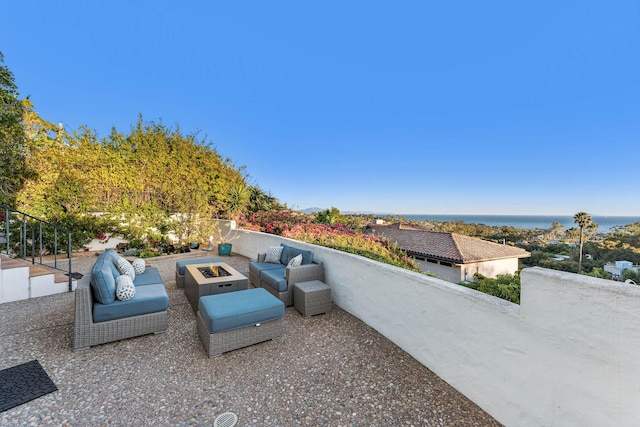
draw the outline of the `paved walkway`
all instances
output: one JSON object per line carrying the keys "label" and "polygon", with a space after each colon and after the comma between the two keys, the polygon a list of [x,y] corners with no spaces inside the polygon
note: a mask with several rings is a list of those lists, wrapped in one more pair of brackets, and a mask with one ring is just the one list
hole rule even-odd
{"label": "paved walkway", "polygon": [[[147,260],[160,269],[170,297],[169,328],[165,334],[150,335],[97,346],[82,352],[72,352],[74,293],[61,294],[0,305],[0,370],[37,359],[58,387],[58,391],[0,414],[0,425],[25,426],[211,426],[216,416],[229,410],[239,416],[239,426],[500,426],[495,420],[406,353],[361,321],[335,306],[330,314],[304,318],[292,307],[286,308],[284,337],[227,353],[218,358],[208,359],[196,332],[195,318],[182,290],[175,285],[175,256]],[[223,260],[248,277],[248,258],[233,256]],[[74,260],[74,270],[86,273],[95,260],[95,255]],[[210,256],[205,251],[178,256]]]}

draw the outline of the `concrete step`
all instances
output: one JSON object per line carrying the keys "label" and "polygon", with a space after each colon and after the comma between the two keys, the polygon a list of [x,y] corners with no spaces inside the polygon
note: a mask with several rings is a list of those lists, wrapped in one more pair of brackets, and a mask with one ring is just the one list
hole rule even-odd
{"label": "concrete step", "polygon": [[62,282],[68,282],[68,277],[67,275],[49,267],[37,264],[33,264],[29,261],[22,259],[12,258],[0,253],[0,269],[22,268],[27,267],[29,268],[29,276],[34,277],[53,274],[55,283]]}
{"label": "concrete step", "polygon": [[[27,260],[12,258],[4,254],[0,254],[0,303],[13,301],[67,292],[69,291],[69,280],[67,275],[49,267],[33,264]],[[72,280],[72,290],[74,290],[77,284],[77,279]]]}

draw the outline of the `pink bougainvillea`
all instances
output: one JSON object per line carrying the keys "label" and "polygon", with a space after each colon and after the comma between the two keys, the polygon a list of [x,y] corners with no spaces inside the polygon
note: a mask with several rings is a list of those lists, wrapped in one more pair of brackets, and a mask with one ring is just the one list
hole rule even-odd
{"label": "pink bougainvillea", "polygon": [[414,270],[418,269],[416,263],[403,252],[387,240],[351,228],[344,224],[338,223],[331,225],[321,224],[312,222],[309,216],[304,214],[284,210],[263,212],[253,214],[241,222],[240,226],[245,229],[279,235],[289,238],[364,256],[383,262]]}

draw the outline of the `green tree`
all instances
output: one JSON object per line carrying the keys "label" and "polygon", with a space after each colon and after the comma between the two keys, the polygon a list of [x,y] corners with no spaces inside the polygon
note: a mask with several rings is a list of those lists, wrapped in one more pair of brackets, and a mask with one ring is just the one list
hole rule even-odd
{"label": "green tree", "polygon": [[574,222],[578,225],[580,230],[579,239],[579,256],[578,273],[581,273],[582,268],[583,250],[583,246],[585,238],[585,230],[593,228],[594,224],[591,217],[588,213],[580,211],[574,215]]}
{"label": "green tree", "polygon": [[637,284],[640,284],[640,273],[632,269],[625,269],[622,273],[622,281],[631,280]]}
{"label": "green tree", "polygon": [[547,235],[550,240],[558,240],[564,236],[566,231],[566,227],[565,227],[558,222],[552,222],[552,226],[548,234]]}
{"label": "green tree", "polygon": [[38,174],[26,181],[19,197],[20,209],[49,220],[69,214],[80,216],[95,212],[107,213],[128,225],[127,236],[144,237],[141,232],[152,227],[162,231],[171,225],[170,217],[186,220],[185,236],[192,235],[198,220],[228,215],[233,208],[243,208],[246,201],[243,191],[234,188],[245,188],[244,175],[227,160],[223,160],[215,150],[192,134],[184,135],[177,129],[168,128],[161,123],[143,121],[142,116],[128,134],[118,132],[115,127],[107,138],[99,139],[94,132],[84,127],[69,133],[41,119],[29,108],[26,115],[27,141],[27,160]]}
{"label": "green tree", "polygon": [[609,273],[604,270],[604,269],[599,267],[595,267],[587,275],[603,279],[610,279],[611,277]]}
{"label": "green tree", "polygon": [[318,212],[316,216],[316,222],[321,224],[330,225],[334,225],[335,223],[342,222],[342,216],[338,208],[333,207],[324,211]]}
{"label": "green tree", "polygon": [[19,94],[15,82],[13,73],[4,64],[4,55],[0,51],[0,162],[0,202],[14,206],[16,194],[21,188],[29,173],[25,160],[24,146],[25,142],[25,135],[22,123],[24,111],[23,103],[18,99]]}

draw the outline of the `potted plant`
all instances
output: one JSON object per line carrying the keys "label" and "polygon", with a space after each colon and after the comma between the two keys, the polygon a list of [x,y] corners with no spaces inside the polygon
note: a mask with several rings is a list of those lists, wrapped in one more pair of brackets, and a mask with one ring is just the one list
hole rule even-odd
{"label": "potted plant", "polygon": [[233,239],[232,235],[242,211],[247,205],[250,197],[249,192],[244,182],[239,182],[231,185],[228,191],[228,205],[226,210],[229,220],[222,222],[222,220],[217,221],[218,226],[217,230],[218,244],[218,251],[219,255],[231,255],[232,245],[229,241]]}
{"label": "potted plant", "polygon": [[216,223],[217,224],[216,231],[216,239],[218,242],[218,254],[221,256],[231,256],[232,246],[230,242],[233,238],[233,231],[235,228],[235,221],[223,220],[217,220]]}
{"label": "potted plant", "polygon": [[211,219],[209,220],[202,220],[200,224],[200,234],[203,236],[208,236],[209,245],[205,250],[213,250],[215,242],[217,244],[218,254],[222,256],[230,256],[233,245],[229,242],[235,238],[233,232],[235,228],[235,221],[216,219]]}

